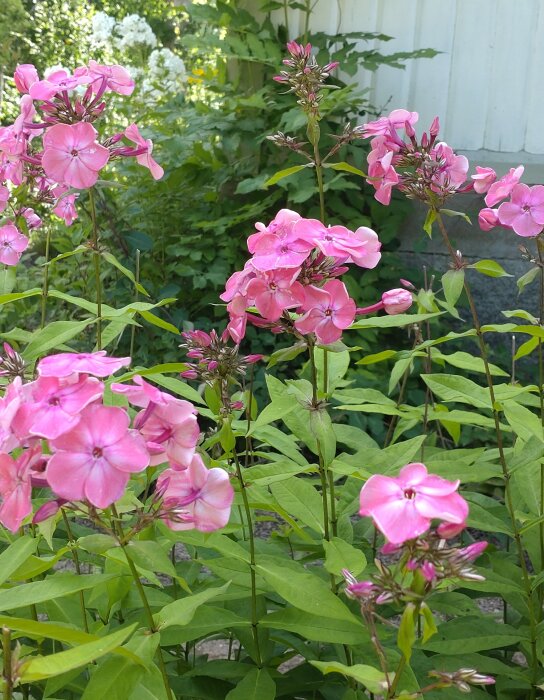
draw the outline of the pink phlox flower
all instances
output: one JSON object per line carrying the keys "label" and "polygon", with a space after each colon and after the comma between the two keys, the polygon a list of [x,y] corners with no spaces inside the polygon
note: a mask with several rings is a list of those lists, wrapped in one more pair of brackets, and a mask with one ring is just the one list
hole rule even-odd
{"label": "pink phlox flower", "polygon": [[277,321],[281,316],[284,310],[300,306],[304,301],[305,296],[303,286],[296,279],[300,270],[296,268],[277,269],[264,272],[250,281],[247,287],[247,294],[249,298],[254,300],[255,305],[262,316],[269,321]]}
{"label": "pink phlox flower", "polygon": [[42,226],[42,220],[34,210],[34,209],[28,207],[20,211],[20,215],[25,219],[28,229],[36,229]]}
{"label": "pink phlox flower", "polygon": [[461,548],[456,551],[456,558],[465,562],[473,562],[482,555],[488,545],[488,541],[479,541],[471,544],[465,547]]}
{"label": "pink phlox flower", "polygon": [[240,295],[244,296],[247,291],[247,286],[252,279],[256,276],[256,271],[249,259],[245,264],[243,270],[234,272],[229,278],[226,283],[225,291],[220,295],[220,299],[226,302],[230,302],[235,296]]}
{"label": "pink phlox flower", "polygon": [[8,188],[4,185],[0,185],[0,213],[6,209],[10,196],[10,192]]}
{"label": "pink phlox flower", "polygon": [[184,470],[167,469],[157,479],[157,489],[163,488],[163,502],[164,512],[163,519],[171,530],[184,530],[195,529],[205,532],[210,532],[226,526],[229,520],[231,507],[234,497],[234,492],[227,472],[219,468],[208,469],[204,464],[200,455],[195,454]]}
{"label": "pink phlox flower", "polygon": [[441,538],[448,539],[455,537],[461,533],[466,527],[466,522],[456,523],[445,522],[440,524],[437,528],[437,533]]}
{"label": "pink phlox flower", "polygon": [[336,279],[328,281],[321,289],[310,285],[305,288],[305,299],[302,309],[304,315],[295,321],[295,326],[302,334],[315,333],[318,342],[324,344],[330,344],[340,339],[343,330],[349,327],[355,318],[356,303],[350,297],[344,284]]}
{"label": "pink phlox flower", "polygon": [[78,217],[78,215],[75,203],[79,196],[78,192],[71,194],[65,194],[58,199],[52,210],[59,218],[62,218],[67,226],[71,226]]}
{"label": "pink phlox flower", "polygon": [[299,236],[317,246],[324,256],[336,258],[339,262],[344,262],[351,259],[352,254],[357,255],[361,253],[365,247],[364,243],[355,236],[353,232],[343,226],[336,225],[327,227],[321,222],[315,219],[302,219],[295,224],[294,229],[295,235]]}
{"label": "pink phlox flower", "polygon": [[94,92],[99,92],[102,82],[106,80],[106,89],[115,93],[126,96],[131,95],[135,87],[135,83],[130,74],[124,67],[117,65],[102,65],[91,59],[87,68],[84,67],[76,69],[75,74],[80,75],[88,75]]}
{"label": "pink phlox flower", "polygon": [[22,391],[25,399],[18,412],[13,422],[16,434],[23,438],[29,436],[37,436],[49,439],[54,439],[74,428],[79,423],[81,413],[85,407],[101,398],[104,390],[103,384],[99,380],[83,375],[75,374],[68,378],[60,379],[53,377],[40,377],[34,381],[23,385]]}
{"label": "pink phlox flower", "polygon": [[362,244],[357,250],[353,250],[350,257],[347,262],[352,262],[360,267],[367,269],[372,269],[376,267],[381,258],[381,243],[376,232],[368,227],[363,226],[358,228],[353,232],[353,236]]}
{"label": "pink phlox flower", "polygon": [[238,345],[243,339],[245,335],[247,323],[247,315],[246,310],[248,306],[248,300],[246,295],[237,294],[227,305],[227,311],[229,314],[229,322],[222,338],[226,340],[226,336],[230,336],[234,343]]}
{"label": "pink phlox flower", "polygon": [[248,237],[247,244],[249,252],[254,254],[256,243],[266,234],[274,234],[280,238],[284,238],[291,233],[293,226],[301,217],[297,212],[287,209],[281,209],[276,215],[274,219],[267,225],[260,222],[256,222],[257,233],[252,234]]}
{"label": "pink phlox flower", "polygon": [[16,265],[19,261],[23,252],[28,247],[29,239],[20,232],[15,225],[9,223],[0,227],[0,263],[10,266]]}
{"label": "pink phlox flower", "polygon": [[397,544],[416,538],[428,529],[432,519],[459,524],[465,522],[468,514],[468,504],[457,492],[459,481],[451,482],[433,474],[428,474],[426,467],[420,463],[411,463],[402,468],[398,477],[391,477],[380,475],[372,475],[361,489],[359,515],[371,517],[377,527],[384,535],[388,541]]}
{"label": "pink phlox flower", "polygon": [[484,208],[479,211],[478,217],[478,221],[480,228],[484,231],[488,231],[497,226],[501,225],[498,215],[498,209]]}
{"label": "pink phlox flower", "polygon": [[20,115],[14,120],[13,128],[15,135],[20,136],[21,134],[30,135],[39,135],[42,130],[29,129],[27,125],[31,123],[36,115],[36,112],[32,98],[28,95],[23,95],[20,101]]}
{"label": "pink phlox flower", "polygon": [[50,377],[63,378],[68,377],[74,373],[79,373],[88,374],[102,378],[110,376],[122,368],[130,364],[132,358],[128,357],[118,358],[107,356],[106,351],[102,350],[91,353],[59,353],[42,358],[37,365],[38,374],[42,377]]}
{"label": "pink phlox flower", "polygon": [[511,168],[508,173],[491,185],[485,198],[485,202],[488,207],[492,207],[502,200],[508,197],[511,193],[514,187],[519,181],[524,171],[524,166],[521,165],[516,168]]}
{"label": "pink phlox flower", "polygon": [[[375,199],[386,206],[390,203],[392,191],[393,187],[399,184],[400,178],[393,165],[394,151],[386,149],[382,156],[380,153],[381,149],[372,149],[367,158],[369,165],[368,176],[367,180],[375,189]],[[378,140],[381,137],[377,137],[373,142]]]}
{"label": "pink phlox flower", "polygon": [[5,127],[0,127],[0,170],[3,171],[3,178],[18,186],[23,183],[24,169],[24,159],[27,149],[27,140],[24,134],[17,134],[13,125]]}
{"label": "pink phlox flower", "polygon": [[33,461],[41,455],[41,448],[37,446],[23,452],[15,459],[7,454],[0,454],[0,523],[13,533],[17,531],[26,517],[31,514],[32,510],[31,494],[32,490],[31,479],[31,470]]}
{"label": "pink phlox flower", "polygon": [[44,152],[42,158],[42,164],[47,176],[58,182],[72,186],[79,189],[90,187],[96,183],[99,171],[105,166],[109,158],[109,150],[96,141],[97,132],[93,126],[88,123],[80,122],[72,125],[64,124],[57,124],[48,129],[44,137]]}
{"label": "pink phlox flower", "polygon": [[0,453],[4,452],[8,453],[20,446],[20,441],[13,429],[12,425],[16,415],[23,401],[22,388],[22,381],[20,377],[16,377],[7,387],[3,396],[0,400]]}
{"label": "pink phlox flower", "polygon": [[125,395],[130,403],[141,408],[147,408],[150,403],[157,405],[165,406],[172,401],[175,401],[174,397],[160,390],[156,387],[143,379],[139,374],[132,377],[134,384],[122,383],[111,383],[110,388],[113,392]]}
{"label": "pink phlox flower", "polygon": [[445,186],[451,189],[458,189],[466,180],[469,167],[468,159],[465,156],[457,155],[449,145],[441,141],[433,147],[431,153],[436,159],[442,163],[440,169],[436,171],[432,179],[435,184],[431,188],[438,190]]}
{"label": "pink phlox flower", "polygon": [[471,177],[474,182],[474,190],[479,194],[483,194],[487,193],[492,184],[497,180],[497,174],[493,168],[487,167],[476,166],[476,174],[472,175]]}
{"label": "pink phlox flower", "polygon": [[402,313],[411,307],[413,303],[413,298],[411,293],[405,289],[397,288],[384,292],[382,295],[382,301],[385,312],[390,315],[394,315]]}
{"label": "pink phlox flower", "polygon": [[81,85],[89,82],[89,76],[84,74],[72,75],[63,69],[50,72],[46,78],[32,84],[29,89],[31,99],[48,101],[58,93],[66,91],[70,91]]}
{"label": "pink phlox flower", "polygon": [[420,568],[422,574],[426,581],[430,583],[434,582],[437,578],[436,569],[432,562],[425,561]]}
{"label": "pink phlox flower", "polygon": [[89,406],[82,412],[80,421],[76,427],[50,443],[53,453],[48,463],[45,474],[50,487],[56,495],[70,501],[87,501],[99,508],[106,508],[122,497],[131,473],[143,471],[149,464],[150,458],[143,439],[138,432],[129,429],[129,418],[127,412],[121,408],[94,404]]}
{"label": "pink phlox flower", "polygon": [[293,231],[281,237],[275,234],[268,233],[261,236],[254,244],[254,255],[251,261],[253,266],[258,270],[263,272],[277,268],[299,268],[308,257],[315,244],[303,238]]}
{"label": "pink phlox flower", "polygon": [[511,227],[517,235],[524,237],[535,237],[544,229],[544,185],[537,185],[530,187],[522,183],[518,183],[513,188],[510,201],[502,203],[498,209],[498,218],[501,224]]}
{"label": "pink phlox flower", "polygon": [[417,112],[413,112],[403,109],[395,109],[386,117],[382,117],[374,121],[364,124],[362,128],[362,133],[364,138],[368,138],[372,136],[381,135],[389,135],[399,129],[404,128],[406,123],[412,126],[418,121],[419,116]]}
{"label": "pink phlox flower", "polygon": [[157,180],[162,178],[164,174],[164,170],[151,156],[153,149],[153,142],[149,139],[144,139],[140,134],[137,125],[133,123],[126,129],[124,133],[127,138],[135,143],[143,149],[145,149],[143,153],[136,155],[136,161],[141,165],[149,169],[154,179]]}
{"label": "pink phlox flower", "polygon": [[[190,402],[173,398],[164,405],[157,405],[140,428],[140,432],[146,441],[151,457],[150,465],[154,466],[169,461],[179,464],[187,464],[193,457],[199,436],[199,428],[196,416],[196,409]],[[136,418],[137,424],[139,418],[146,410],[145,408]]]}
{"label": "pink phlox flower", "polygon": [[39,81],[39,76],[37,70],[33,64],[18,64],[14,73],[14,80],[17,90],[22,94],[28,93],[32,85]]}

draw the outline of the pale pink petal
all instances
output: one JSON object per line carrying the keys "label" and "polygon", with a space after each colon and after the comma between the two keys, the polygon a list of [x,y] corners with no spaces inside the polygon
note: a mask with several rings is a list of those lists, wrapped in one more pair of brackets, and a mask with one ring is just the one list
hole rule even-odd
{"label": "pale pink petal", "polygon": [[360,507],[359,514],[362,516],[372,516],[373,509],[378,506],[389,503],[393,499],[403,499],[403,491],[396,478],[379,475],[373,475],[366,482],[360,492]]}
{"label": "pale pink petal", "polygon": [[67,500],[71,500],[80,501],[85,499],[85,481],[89,471],[92,467],[93,460],[89,454],[74,452],[57,452],[49,459],[46,470],[45,476],[51,488],[56,495]]}
{"label": "pale pink petal", "polygon": [[430,520],[422,515],[415,509],[414,500],[403,499],[381,505],[373,509],[372,513],[372,517],[377,527],[384,535],[388,541],[394,544],[400,544],[408,540],[416,538],[428,529],[430,524]]}
{"label": "pale pink petal", "polygon": [[111,467],[105,459],[96,460],[89,470],[86,477],[84,489],[86,501],[87,500],[98,508],[106,508],[121,498],[129,479],[129,474],[118,470]]}

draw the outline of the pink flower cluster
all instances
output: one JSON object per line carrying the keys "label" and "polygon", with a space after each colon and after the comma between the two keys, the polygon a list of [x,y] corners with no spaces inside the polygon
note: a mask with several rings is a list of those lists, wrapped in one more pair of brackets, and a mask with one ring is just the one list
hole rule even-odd
{"label": "pink flower cluster", "polygon": [[[274,332],[287,331],[299,336],[314,335],[318,343],[329,344],[337,341],[354,320],[357,311],[355,302],[349,295],[344,283],[337,278],[348,270],[347,264],[355,264],[363,268],[373,269],[381,258],[379,236],[371,229],[364,226],[352,231],[343,226],[326,226],[318,220],[303,218],[294,211],[283,208],[268,225],[256,224],[257,232],[248,237],[248,249],[252,255],[242,271],[235,272],[229,279],[221,299],[226,302],[230,318],[226,332],[239,344],[245,334],[247,322],[269,328]],[[260,316],[246,312],[249,307],[255,307]],[[294,321],[290,313],[298,314]]]}
{"label": "pink flower cluster", "polygon": [[195,409],[192,404],[163,392],[136,375],[132,384],[112,383],[111,390],[125,396],[129,403],[140,409],[132,422],[127,407],[104,405],[104,379],[130,363],[130,358],[112,358],[101,352],[79,354],[65,353],[45,357],[37,365],[37,379],[24,383],[19,375],[8,386],[0,403],[0,523],[15,532],[32,511],[31,494],[33,486],[50,489],[55,497],[34,515],[36,522],[51,516],[64,503],[82,502],[88,507],[104,509],[122,497],[132,473],[142,472],[150,465],[170,464],[160,480],[160,492],[163,497],[156,515],[168,523],[183,522],[186,527],[214,529],[216,523],[228,520],[233,494],[226,472],[220,478],[213,469],[208,471],[195,455],[199,432]]}
{"label": "pink flower cluster", "polygon": [[[419,116],[417,112],[410,112],[404,109],[395,109],[387,116],[363,125],[355,130],[356,135],[371,139],[371,150],[367,158],[369,166],[368,173],[368,182],[376,189],[375,198],[384,205],[388,205],[391,199],[392,189],[397,188],[408,196],[436,206],[441,206],[446,199],[453,194],[464,189],[469,165],[467,158],[456,154],[448,144],[437,141],[439,130],[439,119],[435,118],[428,133],[424,133],[418,142],[413,125],[418,121]],[[407,139],[402,138],[398,133],[403,128]]]}
{"label": "pink flower cluster", "polygon": [[[0,127],[0,213],[9,209],[8,221],[0,228],[0,262],[10,266],[16,264],[29,241],[19,229],[24,227],[28,230],[39,227],[42,221],[30,205],[50,205],[53,212],[70,226],[77,217],[76,202],[79,193],[72,191],[89,188],[96,183],[100,172],[109,161],[121,157],[135,157],[138,163],[148,168],[155,179],[162,177],[164,171],[152,158],[153,143],[142,136],[134,123],[123,132],[102,138],[93,125],[105,111],[107,105],[106,98],[110,92],[129,96],[134,88],[134,82],[124,67],[103,65],[91,60],[88,66],[79,67],[71,74],[64,70],[54,71],[41,80],[33,64],[18,65],[14,75],[15,85],[22,96],[20,102],[20,114],[11,125]],[[25,183],[25,201],[21,201],[21,190],[12,196],[11,190]],[[122,142],[123,137],[129,141],[130,145]]]}
{"label": "pink flower cluster", "polygon": [[[472,176],[474,183],[474,190],[480,194],[485,194],[485,202],[487,206],[479,212],[479,225],[482,230],[488,231],[498,225],[512,230],[521,237],[536,237],[544,230],[544,186],[536,185],[531,187],[519,181],[525,169],[521,165],[516,168],[512,168],[501,178],[497,180],[497,175],[492,168],[476,167],[477,174]],[[499,206],[493,209],[500,202]]]}

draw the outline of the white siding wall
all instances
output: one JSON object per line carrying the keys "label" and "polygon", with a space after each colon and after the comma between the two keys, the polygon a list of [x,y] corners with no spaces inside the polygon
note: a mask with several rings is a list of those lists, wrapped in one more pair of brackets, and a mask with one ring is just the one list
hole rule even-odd
{"label": "white siding wall", "polygon": [[[362,70],[356,75],[360,85],[371,89],[370,98],[378,106],[387,104],[387,110],[402,107],[420,112],[420,128],[427,128],[435,114],[440,117],[443,138],[457,149],[470,151],[482,149],[494,152],[544,154],[544,0],[318,0],[310,27],[317,31],[377,31],[393,37],[392,41],[374,44],[383,52],[408,51],[417,48],[435,48],[443,53],[434,58],[409,61],[405,71],[382,66],[375,74]],[[303,31],[303,13],[294,9],[290,14],[290,33],[293,38]]]}

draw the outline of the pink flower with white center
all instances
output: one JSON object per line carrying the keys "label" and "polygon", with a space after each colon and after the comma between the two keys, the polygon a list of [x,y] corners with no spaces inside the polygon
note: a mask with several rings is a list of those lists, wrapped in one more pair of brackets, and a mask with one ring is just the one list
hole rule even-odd
{"label": "pink flower with white center", "polygon": [[41,457],[41,450],[39,446],[21,453],[15,460],[7,454],[0,454],[0,523],[13,533],[17,532],[25,518],[32,513],[31,491],[32,493],[31,476],[32,464]]}
{"label": "pink flower with white center", "polygon": [[417,112],[410,112],[404,109],[395,109],[386,117],[382,117],[374,121],[366,123],[362,128],[362,133],[364,138],[379,135],[387,135],[395,130],[403,128],[407,121],[412,127],[418,120],[419,116]]}
{"label": "pink flower with white center", "polygon": [[0,185],[0,213],[6,209],[10,196],[10,192],[8,188],[4,185]]}
{"label": "pink flower with white center", "polygon": [[88,75],[94,92],[99,92],[103,81],[106,80],[106,89],[121,95],[131,95],[135,87],[135,83],[130,74],[124,67],[117,65],[102,65],[90,59],[88,68],[83,67],[76,69],[75,75]]}
{"label": "pink flower with white center", "polygon": [[479,211],[478,220],[480,228],[484,231],[488,231],[495,227],[500,225],[498,214],[498,209],[486,208]]}
{"label": "pink flower with white center", "polygon": [[199,455],[195,454],[185,470],[166,469],[157,479],[157,491],[163,490],[163,519],[169,528],[176,531],[195,529],[205,532],[210,532],[226,526],[230,517],[231,506],[234,498],[234,492],[227,473],[223,469],[217,468],[207,469]]}
{"label": "pink flower with white center", "polygon": [[94,404],[86,408],[81,415],[81,420],[75,428],[50,443],[53,453],[47,465],[45,475],[50,487],[56,495],[70,501],[87,501],[99,508],[106,508],[122,497],[131,473],[143,471],[149,464],[149,455],[144,441],[137,431],[129,430],[129,415],[121,408]]}
{"label": "pink flower with white center", "polygon": [[30,91],[31,86],[39,81],[39,76],[37,70],[33,64],[18,64],[13,77],[17,90],[22,94],[26,94]]}
{"label": "pink flower with white center", "polygon": [[277,268],[299,268],[308,257],[314,245],[313,243],[304,239],[293,231],[285,236],[281,237],[275,234],[266,234],[259,238],[254,245],[254,255],[251,261],[253,266],[258,270],[263,272]]}
{"label": "pink flower with white center", "polygon": [[476,166],[476,174],[471,176],[472,180],[474,180],[474,190],[481,195],[487,193],[492,184],[496,181],[497,175],[493,168],[487,167]]}
{"label": "pink flower with white center", "polygon": [[80,415],[84,408],[102,397],[104,389],[103,384],[95,378],[91,378],[84,375],[75,375],[61,380],[55,377],[40,377],[35,381],[25,384],[22,389],[25,401],[21,406],[13,422],[14,430],[19,437],[37,436],[49,439],[54,439],[74,428],[80,422]]}
{"label": "pink flower with white center", "polygon": [[522,183],[514,185],[509,202],[503,202],[498,209],[498,218],[501,224],[511,227],[517,235],[524,237],[535,237],[544,229],[544,186],[540,185],[529,187]]}
{"label": "pink flower with white center", "polygon": [[8,453],[20,446],[20,441],[13,431],[12,424],[23,400],[22,391],[22,382],[20,377],[16,377],[12,383],[8,385],[3,397],[0,400],[0,453]]}
{"label": "pink flower with white center", "polygon": [[281,316],[284,310],[297,307],[303,303],[305,298],[304,289],[300,283],[295,281],[300,271],[298,268],[271,270],[263,273],[258,277],[251,280],[247,287],[247,294],[250,299],[254,299],[255,305],[262,316],[269,321],[277,321]]}
{"label": "pink flower with white center", "polygon": [[247,242],[248,249],[250,253],[254,253],[256,244],[265,234],[274,234],[280,238],[284,238],[292,232],[293,226],[297,221],[301,219],[300,215],[296,212],[288,209],[282,209],[277,214],[273,220],[267,226],[259,221],[255,226],[258,232],[249,236]]}
{"label": "pink flower with white center", "polygon": [[157,180],[162,178],[164,174],[164,170],[151,156],[153,149],[153,142],[149,139],[144,139],[140,134],[137,125],[133,123],[126,129],[124,133],[127,138],[137,144],[141,148],[146,150],[142,153],[136,155],[136,161],[141,165],[149,169],[154,179]]}
{"label": "pink flower with white center", "polygon": [[106,351],[103,350],[92,353],[59,353],[42,358],[37,365],[38,374],[42,377],[50,377],[63,378],[68,377],[74,373],[80,373],[89,374],[98,377],[106,377],[110,376],[122,368],[130,364],[132,358],[128,357],[117,358],[107,356]]}
{"label": "pink flower with white center", "polygon": [[125,395],[130,403],[141,408],[147,408],[150,404],[166,406],[170,402],[176,400],[171,395],[161,391],[156,387],[143,379],[140,375],[133,376],[133,384],[117,383],[111,383],[110,388],[113,392]]}
{"label": "pink flower with white center", "polygon": [[27,237],[22,234],[13,224],[9,223],[0,227],[0,263],[10,266],[16,265],[19,261],[23,252],[28,246],[29,241]]}
{"label": "pink flower with white center", "polygon": [[84,75],[72,75],[63,69],[59,69],[48,74],[46,79],[36,82],[30,86],[29,93],[33,100],[49,100],[58,93],[72,90],[82,84],[89,82],[88,76]]}
{"label": "pink flower with white center", "polygon": [[71,226],[78,217],[78,215],[75,203],[79,196],[77,193],[72,194],[67,194],[61,197],[51,211],[60,218],[62,218],[67,226]]}
{"label": "pink flower with white center", "polygon": [[485,202],[488,207],[492,207],[502,200],[508,197],[517,183],[518,183],[524,171],[524,166],[521,165],[516,168],[511,168],[508,173],[491,185],[485,198]]}
{"label": "pink flower with white center", "polygon": [[302,307],[304,315],[295,322],[295,326],[299,332],[304,334],[315,333],[318,342],[326,345],[341,339],[342,331],[350,326],[355,317],[356,303],[349,297],[346,287],[341,281],[334,279],[328,281],[323,288],[318,288],[311,285],[305,287],[305,301]]}
{"label": "pink flower with white center", "polygon": [[47,175],[56,182],[63,183],[79,189],[91,187],[96,183],[99,171],[105,166],[109,158],[109,150],[96,141],[97,132],[93,126],[88,123],[80,122],[72,125],[56,124],[47,130],[43,140],[44,144],[44,152],[42,158],[42,165]]}
{"label": "pink flower with white center", "polygon": [[[196,416],[196,410],[190,402],[173,398],[165,405],[157,405],[154,409],[146,418],[145,422],[141,424],[140,431],[146,442],[151,455],[150,465],[154,466],[169,461],[175,464],[188,464],[194,455],[199,435],[199,428]],[[139,419],[145,412],[141,412],[136,418],[136,422],[140,423]]]}
{"label": "pink flower with white center", "polygon": [[382,301],[385,312],[390,315],[394,315],[402,313],[411,307],[413,303],[412,294],[407,290],[398,288],[387,291],[382,294]]}
{"label": "pink flower with white center", "polygon": [[372,475],[361,489],[359,515],[371,517],[377,527],[390,543],[397,544],[416,538],[429,528],[432,519],[438,519],[449,523],[460,524],[466,521],[468,513],[468,504],[457,492],[459,481],[451,482],[435,475],[428,474],[426,467],[420,463],[411,463],[402,468],[398,477],[391,477],[380,475]]}

